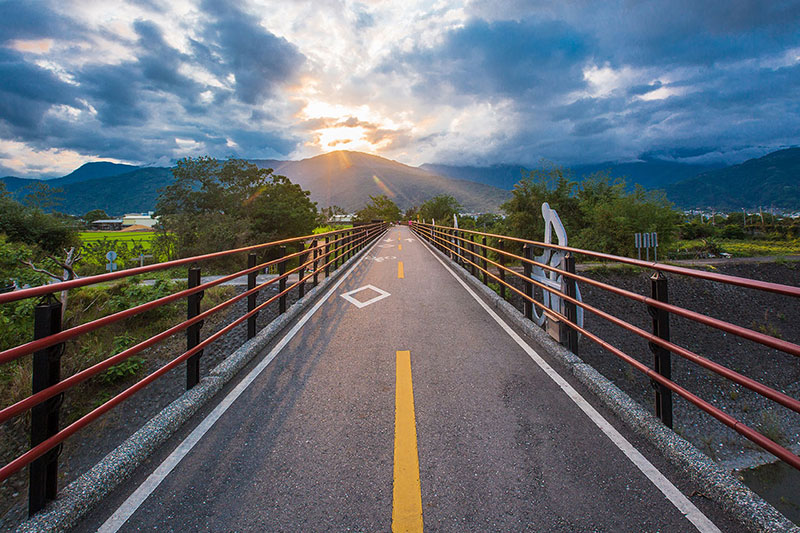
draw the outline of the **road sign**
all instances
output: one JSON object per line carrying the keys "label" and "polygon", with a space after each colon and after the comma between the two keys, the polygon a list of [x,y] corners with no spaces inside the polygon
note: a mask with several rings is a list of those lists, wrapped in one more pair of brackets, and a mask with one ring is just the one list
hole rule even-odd
{"label": "road sign", "polygon": [[110,251],[105,255],[106,259],[110,262],[113,262],[118,256],[116,252],[114,251]]}

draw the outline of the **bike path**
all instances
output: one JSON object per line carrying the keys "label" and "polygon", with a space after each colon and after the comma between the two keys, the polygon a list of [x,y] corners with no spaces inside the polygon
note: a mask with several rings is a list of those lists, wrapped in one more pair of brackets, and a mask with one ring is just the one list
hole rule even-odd
{"label": "bike path", "polygon": [[[393,508],[408,502],[404,512],[413,516],[415,500],[422,504],[420,521],[394,522],[395,529],[414,523],[430,531],[683,531],[698,530],[636,467],[435,258],[407,227],[390,229],[308,321],[121,525],[119,531],[319,531],[324,530],[387,531],[393,528]],[[398,469],[396,456],[409,454],[409,427],[400,423],[401,402],[400,353],[408,351],[418,471],[405,464]],[[105,521],[136,487],[131,483],[104,509],[86,520],[80,527],[92,531]],[[700,498],[693,498],[716,523],[727,519]],[[687,494],[694,489],[684,479],[675,482]],[[351,295],[355,303],[341,296],[366,286],[375,287]],[[398,444],[396,426],[405,428]],[[411,492],[397,496],[398,485]],[[417,474],[419,494],[412,495]]]}

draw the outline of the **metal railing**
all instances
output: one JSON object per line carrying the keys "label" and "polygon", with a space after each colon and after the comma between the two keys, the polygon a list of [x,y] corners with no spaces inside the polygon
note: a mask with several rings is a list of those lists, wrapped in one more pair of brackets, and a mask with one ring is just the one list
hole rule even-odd
{"label": "metal railing", "polygon": [[[57,466],[61,444],[68,438],[185,361],[187,390],[200,380],[199,360],[205,347],[247,320],[247,339],[256,336],[256,318],[259,311],[277,301],[279,315],[286,311],[287,297],[292,290],[297,290],[298,299],[304,296],[307,282],[317,287],[320,275],[328,276],[385,231],[386,224],[376,223],[314,235],[293,238],[124,270],[0,294],[0,304],[39,297],[43,300],[35,307],[34,340],[0,352],[0,364],[8,363],[33,353],[33,395],[0,409],[0,425],[31,410],[31,448],[0,469],[0,483],[29,464],[29,514],[33,514],[57,496]],[[61,331],[61,303],[51,297],[54,293],[186,265],[189,265],[188,288],[158,299]],[[60,363],[65,341],[184,298],[187,299],[187,319],[137,344],[63,379],[60,375]],[[187,350],[167,363],[62,429],[59,425],[59,411],[62,395],[76,385],[117,365],[136,354],[184,330],[187,334]],[[193,266],[207,261],[247,253],[247,268],[201,284],[200,268]],[[247,290],[201,313],[200,302],[205,290],[244,275],[248,277]],[[246,298],[248,311],[201,341],[200,330],[205,319]],[[257,273],[270,267],[277,267],[278,275],[261,284],[256,284]],[[258,264],[256,252],[278,248],[280,257]],[[256,306],[258,293],[276,284],[279,292]],[[298,280],[287,287],[287,279],[296,273]],[[295,259],[298,265],[287,270],[287,265]],[[300,248],[292,253],[287,253],[287,246]]]}
{"label": "metal railing", "polygon": [[[667,426],[672,427],[672,393],[676,394],[796,469],[800,469],[800,458],[789,450],[671,380],[670,354],[675,354],[799,414],[800,401],[786,394],[670,341],[669,316],[673,314],[799,358],[800,345],[671,304],[667,297],[667,273],[748,288],[796,298],[800,297],[800,288],[791,286],[623,257],[592,251],[464,229],[413,222],[412,227],[416,233],[488,285],[491,281],[498,284],[500,296],[505,299],[508,289],[523,299],[525,316],[530,319],[534,305],[560,325],[559,340],[576,353],[580,334],[650,378],[656,389],[656,414]],[[574,258],[576,254],[606,261],[630,265],[652,270],[652,297],[644,296],[576,273]],[[653,320],[653,332],[648,332],[576,297],[578,281],[645,305]],[[646,340],[654,356],[653,369],[580,325],[576,318],[578,307]],[[560,268],[533,260],[531,252],[533,248],[556,250],[565,254]],[[536,280],[530,276],[531,268],[540,268],[559,276],[560,288]],[[548,306],[534,298],[534,287],[552,296],[560,305]],[[523,274],[505,264],[511,260],[523,265]],[[523,291],[506,280],[508,274],[523,284]],[[513,243],[524,252],[515,253],[506,249],[508,243]]]}

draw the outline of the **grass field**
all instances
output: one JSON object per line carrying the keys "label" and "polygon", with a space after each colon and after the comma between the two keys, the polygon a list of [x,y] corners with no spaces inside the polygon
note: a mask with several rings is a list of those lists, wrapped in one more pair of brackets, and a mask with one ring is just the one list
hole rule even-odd
{"label": "grass field", "polygon": [[105,238],[109,240],[118,241],[140,241],[150,243],[155,235],[154,231],[131,232],[113,231],[98,231],[94,232],[82,232],[78,234],[82,242],[91,242],[101,240]]}
{"label": "grass field", "polygon": [[[773,256],[796,255],[800,255],[800,240],[749,240],[727,239],[710,239],[720,252],[728,253],[735,257]],[[703,249],[706,245],[702,239],[678,241],[675,246],[676,250],[694,250]]]}

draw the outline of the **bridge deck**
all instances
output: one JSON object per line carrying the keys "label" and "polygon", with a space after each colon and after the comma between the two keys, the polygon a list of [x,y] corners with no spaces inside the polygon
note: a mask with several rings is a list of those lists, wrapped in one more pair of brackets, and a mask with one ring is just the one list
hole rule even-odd
{"label": "bridge deck", "polygon": [[[432,531],[715,531],[714,522],[722,530],[736,528],[702,497],[680,500],[696,488],[670,473],[671,482],[659,489],[598,426],[564,391],[407,228],[392,228],[379,242],[216,422],[197,420],[193,436],[207,430],[181,461],[167,458],[171,472],[130,494],[148,475],[142,472],[101,510],[88,517],[78,529],[93,530],[103,523],[111,530],[150,530],[277,531],[332,530],[387,531],[393,527],[393,486],[405,487],[398,504],[406,503],[406,514],[395,518],[414,522],[415,473],[413,462],[395,469],[395,442],[408,453],[414,434],[400,424],[395,435],[396,402],[410,402],[396,393],[398,350],[410,353],[422,513],[425,529]],[[370,284],[390,295],[360,308],[340,295]],[[619,427],[620,432],[662,470],[669,470],[648,447]],[[378,295],[370,289],[351,295],[359,303]],[[672,490],[683,512],[663,494]],[[154,469],[172,450],[153,460]],[[176,447],[192,428],[186,429],[172,446]],[[105,522],[120,507],[114,520]]]}

